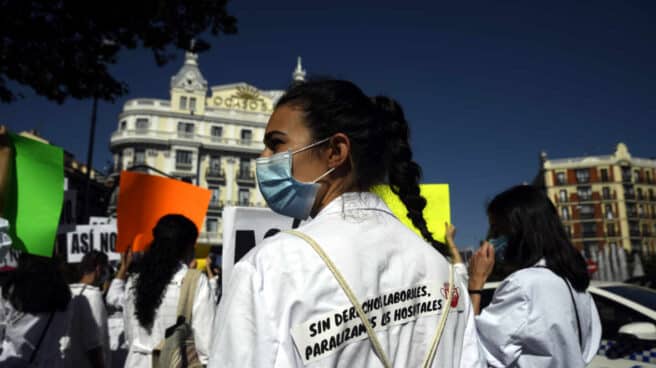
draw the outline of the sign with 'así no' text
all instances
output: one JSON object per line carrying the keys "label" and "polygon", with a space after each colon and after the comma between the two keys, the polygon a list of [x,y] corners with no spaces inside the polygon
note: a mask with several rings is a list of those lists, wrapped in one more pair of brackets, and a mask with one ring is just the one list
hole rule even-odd
{"label": "sign with 'as\u00ed no' text", "polygon": [[77,225],[75,231],[67,233],[67,253],[68,263],[78,263],[82,261],[83,256],[93,250],[97,250],[107,254],[110,260],[120,260],[120,254],[116,252],[116,247],[117,233],[116,224],[108,224],[104,225]]}

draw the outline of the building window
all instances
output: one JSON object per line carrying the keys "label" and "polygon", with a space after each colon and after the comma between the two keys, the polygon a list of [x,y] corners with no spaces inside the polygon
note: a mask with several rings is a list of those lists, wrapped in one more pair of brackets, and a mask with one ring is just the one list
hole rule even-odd
{"label": "building window", "polygon": [[181,150],[177,150],[176,153],[176,169],[181,170],[190,170],[192,167],[192,151]]}
{"label": "building window", "polygon": [[593,218],[594,216],[594,206],[589,204],[584,204],[586,205],[580,205],[580,210],[581,218]]}
{"label": "building window", "polygon": [[610,188],[608,187],[603,187],[602,190],[602,195],[604,200],[609,200],[611,199],[610,192]]}
{"label": "building window", "polygon": [[250,192],[248,189],[244,188],[240,188],[239,191],[238,196],[239,194],[239,205],[242,206],[249,206]]}
{"label": "building window", "polygon": [[651,206],[650,205],[651,209],[652,218],[656,219],[656,206],[652,205]]}
{"label": "building window", "polygon": [[135,149],[135,153],[134,164],[137,165],[141,164],[145,164],[146,160],[145,159],[145,150],[143,149]]}
{"label": "building window", "polygon": [[241,139],[243,144],[250,144],[252,140],[252,131],[248,129],[245,129],[241,130]]}
{"label": "building window", "polygon": [[652,189],[648,189],[649,196],[649,200],[652,201],[656,201],[656,197],[654,197],[654,193]]}
{"label": "building window", "polygon": [[218,206],[219,202],[220,194],[220,188],[218,187],[213,187],[211,186],[208,188],[211,192],[211,198],[210,205],[213,206]]}
{"label": "building window", "polygon": [[602,169],[601,170],[601,178],[602,182],[608,182],[609,180],[608,173],[608,169],[604,169],[606,168]]}
{"label": "building window", "polygon": [[187,97],[185,96],[181,96],[180,99],[180,109],[187,109]]}
{"label": "building window", "polygon": [[629,184],[630,185],[624,185],[625,197],[625,199],[635,199],[635,194],[633,186]]}
{"label": "building window", "polygon": [[638,207],[638,216],[641,217],[646,217],[645,214],[645,212],[643,204],[639,204]]}
{"label": "building window", "polygon": [[594,222],[584,222],[583,224],[582,222],[583,236],[585,238],[592,238],[597,236],[596,231],[596,223]]}
{"label": "building window", "polygon": [[591,187],[587,186],[585,187],[579,187],[577,188],[577,192],[580,201],[588,201],[592,200],[592,191]]}
{"label": "building window", "polygon": [[625,166],[621,167],[622,174],[622,178],[623,182],[631,182],[631,168],[628,166]]}
{"label": "building window", "polygon": [[611,223],[612,224],[607,224],[607,236],[613,237],[616,236],[615,229],[615,225]]}
{"label": "building window", "polygon": [[640,183],[641,181],[641,177],[640,170],[636,169],[635,171],[634,169],[634,182],[636,183]]}
{"label": "building window", "polygon": [[563,220],[569,220],[570,218],[569,210],[568,207],[562,207],[561,212],[561,216]]}
{"label": "building window", "polygon": [[631,203],[627,203],[626,205],[627,217],[637,217],[637,212],[635,204]]}
{"label": "building window", "polygon": [[651,177],[651,173],[650,171],[646,171],[645,173],[646,181],[647,183],[651,184],[652,181]]}
{"label": "building window", "polygon": [[214,157],[210,157],[210,172],[217,174],[219,173],[221,168],[221,164],[220,157],[216,156],[212,156]]}
{"label": "building window", "polygon": [[178,133],[178,136],[184,138],[193,138],[194,136],[194,124],[192,123],[179,122],[178,125],[177,129]]}
{"label": "building window", "polygon": [[636,221],[629,221],[629,228],[630,234],[632,237],[636,237],[640,236],[640,234],[639,223]]}
{"label": "building window", "polygon": [[189,100],[189,110],[194,111],[196,110],[196,99],[195,97],[191,97]]}
{"label": "building window", "polygon": [[127,121],[124,120],[120,122],[120,126],[119,129],[122,130],[126,130],[127,128]]}
{"label": "building window", "polygon": [[614,217],[613,210],[612,212],[612,207],[610,204],[606,204],[605,207],[606,218],[609,219],[613,219]]}
{"label": "building window", "polygon": [[240,169],[239,176],[242,178],[249,178],[251,173],[251,160],[248,158],[242,158],[240,161]]}
{"label": "building window", "polygon": [[644,199],[643,194],[642,188],[637,188],[637,194],[638,200],[642,200]]}
{"label": "building window", "polygon": [[221,126],[212,126],[210,132],[212,141],[220,141],[222,136],[222,130],[223,130]]}
{"label": "building window", "polygon": [[138,118],[136,121],[136,129],[139,130],[148,130],[149,128],[149,120],[145,118]]}
{"label": "building window", "polygon": [[218,231],[218,219],[208,217],[206,223],[206,232],[209,233],[217,233]]}
{"label": "building window", "polygon": [[576,178],[578,183],[588,183],[590,178],[590,173],[588,169],[577,169],[576,172]]}
{"label": "building window", "polygon": [[643,224],[642,227],[642,235],[645,236],[651,236],[651,235],[648,224]]}
{"label": "building window", "polygon": [[557,182],[560,185],[565,185],[566,183],[566,177],[565,172],[559,172],[556,174]]}
{"label": "building window", "polygon": [[560,202],[566,202],[568,201],[567,190],[563,189],[559,191],[559,198]]}
{"label": "building window", "polygon": [[571,226],[567,225],[565,225],[564,228],[568,237],[571,239],[572,237],[572,230]]}

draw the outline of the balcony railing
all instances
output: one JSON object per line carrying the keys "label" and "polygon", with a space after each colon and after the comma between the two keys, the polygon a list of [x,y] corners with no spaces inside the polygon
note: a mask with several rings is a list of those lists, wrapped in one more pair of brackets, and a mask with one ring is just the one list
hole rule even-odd
{"label": "balcony railing", "polygon": [[257,151],[261,151],[264,147],[262,142],[250,139],[229,138],[185,132],[171,131],[166,131],[150,129],[151,130],[119,130],[114,132],[111,137],[111,143],[114,145],[120,143],[123,139],[139,140],[144,139],[144,140],[167,141],[173,139],[193,139],[201,144],[213,146],[236,147]]}
{"label": "balcony railing", "polygon": [[192,163],[176,162],[175,166],[176,170],[187,171],[191,170],[192,168]]}
{"label": "balcony railing", "polygon": [[237,184],[248,185],[254,185],[255,183],[255,177],[252,171],[248,170],[249,171],[241,171],[241,170],[237,172],[236,180],[237,179]]}
{"label": "balcony railing", "polygon": [[225,171],[220,168],[208,168],[206,171],[206,180],[211,181],[224,181],[225,179]]}

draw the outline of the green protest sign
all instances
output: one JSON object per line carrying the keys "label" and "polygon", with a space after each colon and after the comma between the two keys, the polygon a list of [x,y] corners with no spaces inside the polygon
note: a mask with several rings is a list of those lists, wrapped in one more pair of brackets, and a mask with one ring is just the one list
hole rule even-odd
{"label": "green protest sign", "polygon": [[10,223],[10,234],[15,248],[32,254],[51,257],[52,254],[63,201],[64,172],[63,163],[63,152],[61,148],[39,142],[35,140],[10,133],[10,137],[14,159],[7,196],[7,205],[4,212]]}

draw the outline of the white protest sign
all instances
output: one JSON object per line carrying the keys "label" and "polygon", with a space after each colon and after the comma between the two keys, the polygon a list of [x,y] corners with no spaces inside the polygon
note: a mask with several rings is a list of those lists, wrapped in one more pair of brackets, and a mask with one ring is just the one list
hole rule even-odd
{"label": "white protest sign", "polygon": [[222,288],[226,290],[232,268],[237,261],[264,239],[268,231],[275,230],[283,231],[292,229],[292,225],[294,221],[292,218],[280,215],[267,208],[241,207],[232,207],[228,206],[222,211],[223,223]]}
{"label": "white protest sign", "polygon": [[110,261],[113,260],[120,260],[120,254],[116,252],[116,243],[117,233],[116,224],[106,224],[104,225],[78,225],[74,231],[67,234],[67,255],[69,263],[77,263],[81,261],[84,255],[94,249],[107,254]]}

